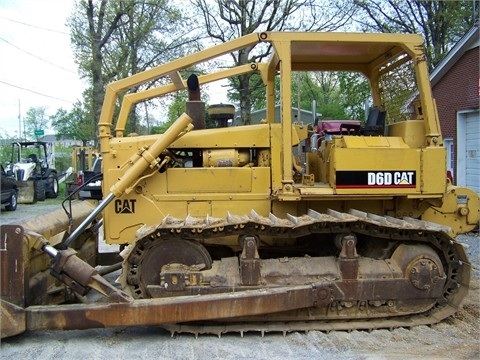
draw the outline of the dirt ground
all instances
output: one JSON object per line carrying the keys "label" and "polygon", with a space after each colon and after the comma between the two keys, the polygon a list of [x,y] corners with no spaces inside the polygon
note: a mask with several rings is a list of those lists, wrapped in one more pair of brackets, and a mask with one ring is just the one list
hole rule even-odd
{"label": "dirt ground", "polygon": [[[454,316],[432,326],[420,326],[409,329],[401,328],[392,330],[358,331],[347,332],[337,331],[326,333],[314,331],[308,332],[293,332],[284,336],[280,333],[265,334],[263,338],[258,332],[246,333],[243,338],[238,334],[227,334],[220,338],[211,335],[195,336],[187,334],[171,336],[169,332],[156,327],[143,327],[73,331],[58,331],[30,332],[11,338],[2,340],[0,347],[0,358],[5,359],[129,359],[133,358],[184,359],[332,359],[480,359],[480,240],[478,232],[460,236],[456,239],[464,244],[473,266],[473,278],[471,288],[461,310]],[[1,211],[1,223],[9,223],[4,217],[5,212]]]}

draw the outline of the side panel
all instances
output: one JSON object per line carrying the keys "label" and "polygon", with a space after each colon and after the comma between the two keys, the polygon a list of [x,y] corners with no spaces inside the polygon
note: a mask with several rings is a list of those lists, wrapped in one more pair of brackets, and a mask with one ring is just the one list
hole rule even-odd
{"label": "side panel", "polygon": [[[134,241],[136,232],[141,226],[158,224],[168,215],[181,219],[191,216],[203,217],[207,215],[215,217],[225,217],[228,212],[239,214],[249,213],[253,209],[262,214],[267,215],[270,208],[271,176],[269,164],[264,161],[262,166],[222,167],[211,166],[205,167],[172,167],[160,173],[154,169],[148,169],[128,193],[115,200],[104,209],[105,224],[105,238],[108,243],[130,243]],[[190,153],[201,150],[241,149],[243,154],[253,154],[257,151],[269,149],[271,140],[269,123],[249,126],[212,129],[192,131],[172,143],[169,148],[181,152]],[[140,158],[142,150],[151,146],[161,135],[141,136],[143,137],[116,138],[109,140],[110,148],[103,158],[104,177],[102,186],[104,195],[109,193],[109,189],[123,176],[124,170]]]}
{"label": "side panel", "polygon": [[[124,195],[107,206],[104,212],[105,220],[105,238],[108,243],[116,243],[121,244],[134,242],[136,236],[136,232],[141,226],[161,223],[167,215],[184,220],[188,215],[202,218],[206,216],[225,217],[228,212],[235,214],[248,214],[253,209],[262,215],[268,215],[270,208],[270,171],[269,167],[219,168],[210,168],[172,168],[163,173],[157,173],[139,182],[131,193]],[[108,178],[115,178],[120,175],[120,170],[108,170]]]}
{"label": "side panel", "polygon": [[330,146],[330,153],[322,169],[328,169],[329,174],[326,178],[336,194],[345,195],[375,195],[420,197],[421,196],[440,196],[445,192],[446,182],[446,170],[445,166],[446,156],[444,147],[411,148],[399,137],[351,137],[347,136],[334,139],[334,146]]}
{"label": "side panel", "polygon": [[167,192],[170,194],[178,194],[185,193],[189,194],[202,193],[209,193],[213,192],[220,193],[239,193],[252,191],[252,168],[212,168],[189,168],[169,169],[167,172]]}
{"label": "side panel", "polygon": [[387,195],[416,193],[420,191],[420,150],[409,148],[400,138],[372,137],[345,137],[336,140],[331,152],[330,173],[335,175],[330,177],[330,185],[335,189],[337,194],[383,194]]}
{"label": "side panel", "polygon": [[446,148],[442,147],[437,147],[435,148],[427,148],[422,150],[422,185],[421,189],[422,193],[431,194],[442,194],[446,193],[447,170],[446,169]]}

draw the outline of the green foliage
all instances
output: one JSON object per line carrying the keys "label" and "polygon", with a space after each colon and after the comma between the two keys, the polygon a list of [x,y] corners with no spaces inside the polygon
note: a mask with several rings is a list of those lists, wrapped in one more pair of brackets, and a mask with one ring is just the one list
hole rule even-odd
{"label": "green foliage", "polygon": [[[94,138],[102,104],[106,84],[183,55],[187,52],[198,49],[195,37],[185,35],[193,28],[186,18],[187,9],[177,7],[178,3],[163,0],[133,1],[79,0],[70,18],[71,38],[80,72],[89,83],[82,105],[77,105],[71,113],[57,112],[52,119],[58,132],[82,140]],[[342,1],[323,3],[309,0],[249,1],[236,2],[193,0],[196,24],[201,17],[200,32],[222,42],[256,31],[281,30],[298,30],[321,31],[338,29],[348,21],[354,8],[362,30],[393,32],[420,32],[425,35],[428,55],[431,64],[437,63],[451,44],[459,38],[473,23],[473,1],[439,1],[357,0],[353,3]],[[311,99],[317,100],[318,112],[325,116],[335,118],[343,117],[364,119],[363,103],[368,93],[366,82],[354,76],[338,74],[339,83],[336,88],[324,88],[325,83],[316,82],[318,89],[313,94],[307,81],[301,85],[301,107],[311,109]],[[258,74],[253,73],[236,77],[230,82],[234,91],[229,94],[229,99],[239,106],[247,123],[249,110],[265,108],[265,90]],[[264,52],[233,52],[231,55],[234,65],[263,60],[271,49],[266,48]],[[135,107],[129,117],[126,132],[146,133],[151,126],[147,118],[147,128],[141,123],[145,120]],[[183,108],[183,95],[175,98],[169,109],[168,119],[176,118]],[[157,84],[148,84],[133,91],[161,84],[164,79],[158,79]]]}
{"label": "green foliage", "polygon": [[55,147],[55,170],[56,168],[58,174],[65,172],[68,168],[72,166],[72,149],[71,147],[67,147],[60,144],[56,144]]}
{"label": "green foliage", "polygon": [[409,62],[395,69],[395,71],[387,72],[381,76],[380,81],[382,88],[381,96],[383,104],[387,113],[386,123],[393,123],[402,120],[406,120],[412,117],[405,105],[409,103],[415,94],[417,88],[412,64]]}
{"label": "green foliage", "polygon": [[25,123],[26,135],[25,133],[26,138],[32,140],[36,138],[38,141],[38,137],[35,136],[34,133],[35,130],[44,130],[49,127],[49,120],[45,113],[46,111],[46,107],[30,107],[27,111],[24,119]]}
{"label": "green foliage", "polygon": [[182,90],[177,92],[173,94],[173,99],[170,106],[169,106],[167,115],[169,124],[173,123],[181,114],[185,112],[186,106],[186,102],[188,99],[188,95],[186,90]]}
{"label": "green foliage", "polygon": [[170,120],[166,122],[165,122],[160,125],[154,126],[152,126],[151,130],[151,134],[162,134],[173,124],[174,120]]}
{"label": "green foliage", "polygon": [[0,164],[2,164],[5,168],[6,163],[11,160],[11,147],[10,143],[9,143],[2,141],[2,145],[0,145]]}
{"label": "green foliage", "polygon": [[4,134],[0,134],[0,164],[5,165],[7,161],[10,161],[11,157],[11,143],[15,141],[18,141],[18,138],[12,137]]}
{"label": "green foliage", "polygon": [[[297,103],[300,96],[300,107],[304,109],[311,109],[313,100],[315,100],[317,107],[316,111],[322,119],[346,119],[346,114],[341,102],[341,94],[337,77],[335,73],[327,73],[323,72],[313,73],[304,72],[302,73],[297,73],[296,81],[292,81],[292,92],[293,100],[292,104]],[[297,101],[294,100],[296,95]]]}
{"label": "green foliage", "polygon": [[[74,11],[68,21],[71,32],[71,40],[78,66],[81,74],[89,82],[88,91],[84,95],[84,113],[88,115],[87,119],[93,119],[94,127],[98,121],[103,103],[106,85],[111,82],[122,79],[128,76],[183,55],[186,49],[191,49],[193,43],[182,11],[169,1],[165,0],[143,0],[109,1],[105,0],[93,1],[82,0],[77,2]],[[132,132],[140,133],[144,131],[139,114],[134,107],[130,115],[130,120],[127,124],[127,133]],[[153,86],[153,82],[144,86],[135,87],[132,91],[138,91]],[[158,83],[162,83],[162,79],[157,79]]]}
{"label": "green foliage", "polygon": [[90,121],[86,121],[88,117],[85,110],[80,102],[77,101],[74,105],[72,110],[69,112],[62,108],[58,109],[54,115],[50,117],[52,126],[57,133],[57,139],[59,139],[60,135],[66,138],[73,139],[77,139],[82,141],[85,146],[86,142],[95,138],[94,128],[92,126]]}
{"label": "green foliage", "polygon": [[365,103],[369,98],[371,93],[368,80],[361,74],[358,73],[338,72],[340,90],[342,95],[342,103],[348,118],[352,119],[361,120],[365,120]]}
{"label": "green foliage", "polygon": [[[365,103],[371,96],[368,81],[363,75],[357,73],[341,72],[297,72],[292,75],[292,97],[291,101],[292,107],[300,108],[306,110],[312,110],[312,104],[314,100],[316,104],[316,112],[319,117],[323,119],[350,119],[365,120]],[[256,96],[252,96],[254,99],[254,105],[253,109],[258,110],[266,107],[265,89],[263,86],[258,88],[251,87]],[[280,76],[275,77],[275,88],[276,104],[279,100],[280,88]],[[234,101],[239,99],[238,95],[233,94],[230,98]],[[255,73],[250,81],[255,82],[255,77],[260,78],[260,76]]]}
{"label": "green foliage", "polygon": [[414,0],[409,1],[399,0],[355,0],[354,3],[357,9],[355,18],[363,31],[369,31],[411,33],[421,33],[425,39],[426,51],[431,70],[445,56],[448,51],[474,24],[479,12],[478,0],[448,1],[436,1]]}
{"label": "green foliage", "polygon": [[[252,110],[257,110],[262,109],[266,107],[266,96],[265,87],[262,80],[260,74],[257,72],[255,72],[250,74],[248,78],[248,88],[250,92],[250,96],[251,106]],[[227,98],[233,103],[240,103],[242,90],[238,91],[240,87],[238,78],[233,78],[228,80],[230,80],[230,84],[232,88],[238,90],[229,92]]]}
{"label": "green foliage", "polygon": [[304,72],[296,74],[292,83],[292,106],[308,110],[312,109],[312,104],[314,100],[316,104],[316,113],[322,119],[330,119],[334,120],[351,119],[363,120],[365,116],[364,109],[365,101],[370,97],[370,90],[367,79],[358,74],[341,72]]}
{"label": "green foliage", "polygon": [[[191,0],[188,9],[182,3],[163,0],[117,1],[97,0],[79,0],[68,22],[71,30],[71,40],[79,70],[88,83],[82,102],[77,104],[71,112],[59,110],[51,119],[56,132],[73,138],[87,140],[94,139],[107,84],[199,49],[198,42],[203,35],[213,41],[223,42],[257,31],[280,31],[285,30],[330,31],[339,29],[353,18],[363,31],[422,33],[425,38],[430,67],[437,64],[454,42],[472,26],[476,17],[473,5],[479,1],[365,0],[321,2],[313,0],[270,0],[223,1]],[[292,83],[292,106],[311,109],[312,99],[317,103],[317,111],[324,118],[339,119],[352,118],[361,120],[365,118],[364,105],[369,96],[368,83],[360,75],[339,73],[319,77],[309,74]],[[249,123],[250,111],[264,108],[266,104],[265,89],[259,75],[255,72],[231,78],[228,98],[238,108],[245,123]],[[126,127],[126,134],[133,132],[141,134],[162,132],[183,112],[187,96],[185,92],[176,93],[168,107],[167,122],[153,126],[150,101],[143,112],[133,106]],[[230,53],[233,66],[264,60],[272,49],[266,46]],[[163,84],[167,79],[160,78],[154,82],[133,88],[129,91],[140,91]],[[408,97],[408,86],[401,85],[391,95],[398,99]],[[195,13],[191,20],[187,18],[190,8]],[[40,114],[33,114],[32,119],[41,119]],[[118,102],[113,113],[118,113]]]}

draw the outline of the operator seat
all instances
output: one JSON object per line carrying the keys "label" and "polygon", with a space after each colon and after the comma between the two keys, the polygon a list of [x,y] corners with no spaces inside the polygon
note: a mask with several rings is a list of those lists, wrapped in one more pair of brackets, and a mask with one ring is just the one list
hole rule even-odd
{"label": "operator seat", "polygon": [[31,160],[31,162],[37,163],[38,162],[38,158],[37,158],[36,154],[29,154],[27,158]]}
{"label": "operator seat", "polygon": [[364,127],[360,132],[364,135],[369,136],[384,135],[385,122],[386,112],[378,107],[376,106],[370,110],[367,121]]}

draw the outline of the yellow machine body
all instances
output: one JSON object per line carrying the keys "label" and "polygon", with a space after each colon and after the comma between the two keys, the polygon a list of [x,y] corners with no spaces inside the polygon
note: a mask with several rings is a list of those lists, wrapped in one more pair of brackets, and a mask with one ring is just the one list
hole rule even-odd
{"label": "yellow machine body", "polygon": [[[107,193],[121,176],[132,156],[153,144],[156,135],[124,137],[125,123],[132,104],[186,88],[186,82],[179,73],[185,69],[243,47],[266,43],[272,44],[274,52],[267,63],[251,64],[198,76],[200,85],[246,72],[258,71],[265,83],[267,102],[265,119],[260,124],[192,131],[170,145],[169,150],[199,155],[204,161],[193,166],[176,164],[162,172],[152,170],[140,176],[128,192],[115,200],[105,211],[106,240],[110,243],[126,244],[134,242],[137,229],[159,223],[168,215],[179,218],[194,217],[224,217],[228,212],[249,213],[252,209],[262,216],[292,214],[298,216],[310,209],[322,212],[329,208],[344,212],[352,208],[389,216],[421,218],[428,207],[441,207],[447,193],[446,151],[443,146],[439,122],[430,87],[422,37],[414,35],[314,33],[263,33],[250,35],[191,55],[111,84],[108,88],[99,128],[104,172],[103,192]],[[307,121],[294,121],[291,117],[291,89],[295,71],[347,71],[363,73],[370,82],[374,107],[384,108],[380,80],[381,76],[407,63],[415,73],[416,110],[399,120],[389,113],[382,134],[368,136],[360,133],[335,135],[312,152],[309,148],[315,128]],[[466,206],[471,209],[468,216],[443,217],[442,224],[451,227],[453,233],[469,231],[478,224],[478,196],[469,196],[466,204],[457,204],[458,208]],[[124,97],[114,133],[110,134],[110,126],[113,122],[113,105],[119,92],[155,78],[167,79],[160,86],[143,92],[128,94]],[[280,99],[280,117],[275,116],[275,99]],[[281,79],[279,92],[274,88],[277,75]],[[306,149],[300,157],[296,156],[301,148]]]}
{"label": "yellow machine body", "polygon": [[[455,313],[466,296],[470,281],[471,266],[463,246],[454,237],[478,227],[480,212],[480,196],[470,189],[452,186],[446,175],[446,157],[435,102],[432,96],[422,38],[417,35],[396,34],[267,32],[247,35],[108,84],[98,129],[102,166],[102,199],[94,209],[89,202],[73,202],[68,219],[55,215],[20,224],[2,225],[0,247],[1,337],[13,336],[27,330],[159,325],[173,332],[204,333],[374,329],[433,324]],[[373,106],[367,120],[302,119],[292,111],[292,86],[299,71],[318,72],[353,72],[363,74],[370,84]],[[265,117],[253,125],[231,126],[232,106],[214,105],[210,113],[218,127],[209,129],[204,126],[205,105],[198,94],[209,83],[251,72],[259,74],[265,86]],[[124,134],[132,105],[181,90],[190,91],[185,112],[161,135]],[[272,54],[267,61],[189,76],[188,82],[183,76],[233,51],[271,46]],[[101,254],[97,250],[99,233],[107,244],[120,245],[121,253]],[[121,289],[101,276],[108,271],[118,271]],[[92,288],[104,296],[100,303],[86,301]],[[120,111],[114,109],[121,97]],[[146,83],[149,90],[138,91]]]}

